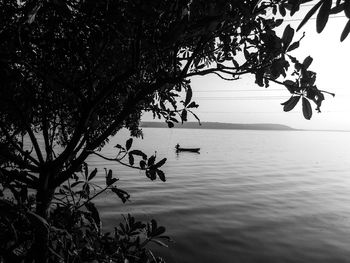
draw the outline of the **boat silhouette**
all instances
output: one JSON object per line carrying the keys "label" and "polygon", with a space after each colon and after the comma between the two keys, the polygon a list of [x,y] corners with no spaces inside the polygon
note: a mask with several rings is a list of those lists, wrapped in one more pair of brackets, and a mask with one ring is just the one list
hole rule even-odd
{"label": "boat silhouette", "polygon": [[201,148],[188,148],[180,147],[180,145],[178,144],[175,146],[176,152],[195,152],[199,153],[200,149]]}

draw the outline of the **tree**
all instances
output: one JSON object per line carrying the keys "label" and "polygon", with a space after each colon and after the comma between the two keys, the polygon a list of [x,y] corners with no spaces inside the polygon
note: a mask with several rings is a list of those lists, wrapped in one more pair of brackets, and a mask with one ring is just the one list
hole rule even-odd
{"label": "tree", "polygon": [[[246,1],[226,0],[214,1],[156,0],[152,2],[113,0],[18,1],[1,1],[0,48],[0,181],[3,191],[10,190],[14,202],[2,202],[2,210],[7,209],[2,222],[16,232],[24,223],[32,230],[21,236],[26,242],[34,237],[24,254],[27,259],[44,262],[62,257],[60,250],[51,243],[53,234],[59,241],[62,237],[58,233],[73,231],[68,222],[62,225],[55,221],[55,216],[63,214],[65,218],[74,218],[75,213],[88,218],[96,226],[100,220],[92,202],[94,195],[91,182],[98,172],[95,168],[91,173],[85,161],[91,154],[135,168],[143,170],[148,178],[165,181],[165,175],[160,169],[166,160],[156,161],[154,155],[148,158],[145,153],[131,148],[133,140],[128,140],[125,146],[117,145],[116,157],[102,156],[99,151],[121,128],[128,128],[132,137],[142,135],[139,123],[143,111],[151,111],[155,117],[163,118],[171,128],[174,122],[186,121],[189,113],[198,118],[192,110],[198,106],[193,100],[189,77],[214,74],[225,80],[235,80],[245,74],[253,74],[259,87],[268,87],[271,81],[283,85],[293,96],[283,104],[285,111],[292,110],[302,97],[303,116],[309,120],[312,115],[311,102],[315,103],[318,111],[324,98],[323,91],[318,90],[315,84],[316,74],[308,69],[312,61],[309,56],[301,63],[289,53],[299,46],[300,39],[293,42],[294,30],[290,26],[286,27],[282,36],[278,36],[274,30],[284,21],[267,15],[271,10],[275,15],[279,7],[282,14],[287,7],[292,13],[297,6],[290,1],[256,0]],[[125,202],[130,196],[115,185],[117,180],[106,169],[106,186],[102,191],[111,189]],[[157,237],[165,231],[152,221],[147,227],[147,241]],[[59,194],[70,198],[66,205],[54,202]],[[130,218],[125,221],[137,228],[146,227]],[[18,240],[9,247],[1,248],[12,253],[18,246]],[[80,201],[77,205],[73,198],[77,195]],[[88,215],[82,212],[83,206],[89,211]],[[27,192],[34,192],[34,200]],[[16,218],[15,223],[11,223],[11,218]],[[98,230],[95,238],[101,237]],[[134,245],[141,245],[139,239]],[[101,244],[106,241],[100,238]]]}

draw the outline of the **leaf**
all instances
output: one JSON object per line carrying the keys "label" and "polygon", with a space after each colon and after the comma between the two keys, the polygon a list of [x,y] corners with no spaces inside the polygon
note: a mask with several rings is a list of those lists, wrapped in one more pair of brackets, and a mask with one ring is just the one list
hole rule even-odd
{"label": "leaf", "polygon": [[27,21],[25,21],[29,24],[33,23],[37,14],[42,6],[43,5],[41,2],[35,6],[28,15]]}
{"label": "leaf", "polygon": [[126,191],[119,189],[115,187],[114,186],[111,190],[115,193],[117,194],[117,195],[122,201],[124,204],[130,197],[130,196]]}
{"label": "leaf", "polygon": [[107,187],[108,186],[112,185],[119,180],[116,178],[112,178],[106,182]]}
{"label": "leaf", "polygon": [[156,171],[154,170],[147,170],[146,172],[146,176],[152,180],[152,181],[156,179]]}
{"label": "leaf", "polygon": [[282,104],[283,105],[284,105],[283,111],[287,112],[293,109],[296,105],[300,99],[300,96],[292,96],[289,100]]}
{"label": "leaf", "polygon": [[347,18],[350,18],[350,0],[345,0],[344,5],[344,12]]}
{"label": "leaf", "polygon": [[84,172],[85,178],[87,181],[88,175],[88,166],[85,162],[83,165],[84,165]]}
{"label": "leaf", "polygon": [[164,182],[166,181],[166,179],[165,175],[163,171],[157,169],[156,172],[160,180]]}
{"label": "leaf", "polygon": [[91,214],[91,216],[98,228],[100,229],[101,225],[101,221],[100,218],[99,213],[95,205],[91,202],[87,202],[86,204],[85,202],[85,206],[87,209]]}
{"label": "leaf", "polygon": [[131,139],[130,137],[126,142],[126,149],[127,151],[131,148],[133,141],[132,137]]}
{"label": "leaf", "polygon": [[[106,171],[106,184],[108,185],[112,185],[110,183],[112,179],[112,171],[113,170],[109,169],[108,174]],[[105,170],[107,171],[106,168]]]}
{"label": "leaf", "polygon": [[196,114],[189,110],[190,113],[195,117],[199,124],[200,126],[201,124],[201,123],[199,118]]}
{"label": "leaf", "polygon": [[330,14],[337,14],[343,11],[344,10],[345,12],[344,7],[344,3],[343,3],[339,5],[337,5],[330,10]]}
{"label": "leaf", "polygon": [[304,114],[305,119],[310,120],[312,116],[312,110],[310,102],[308,101],[309,100],[303,97],[302,102],[303,116]]}
{"label": "leaf", "polygon": [[155,229],[157,230],[153,231],[153,236],[158,236],[162,234],[166,231],[165,227],[161,226],[159,227]]}
{"label": "leaf", "polygon": [[143,160],[141,160],[139,164],[141,169],[145,169],[146,165],[146,162]]}
{"label": "leaf", "polygon": [[129,159],[129,163],[132,167],[134,164],[134,159],[133,155],[129,153],[128,157]]}
{"label": "leaf", "polygon": [[311,64],[313,60],[313,58],[312,58],[309,56],[305,58],[302,64],[305,69],[307,69]]}
{"label": "leaf", "polygon": [[118,144],[113,147],[117,148],[122,149],[124,148],[119,144]]}
{"label": "leaf", "polygon": [[297,31],[300,30],[301,27],[314,15],[318,8],[322,5],[323,1],[324,0],[320,0],[316,5],[312,7],[308,13],[306,14],[304,18],[299,25],[297,29]]}
{"label": "leaf", "polygon": [[186,96],[185,103],[184,103],[186,107],[190,102],[192,98],[192,90],[190,86],[189,87],[188,85],[187,90]]}
{"label": "leaf", "polygon": [[170,121],[166,121],[166,122],[168,126],[168,128],[173,128],[174,127],[174,123]]}
{"label": "leaf", "polygon": [[153,166],[155,166],[155,168],[158,168],[165,164],[165,163],[167,159],[168,158],[164,158]]}
{"label": "leaf", "polygon": [[83,188],[83,190],[87,197],[88,196],[90,195],[90,185],[88,183],[84,183]]}
{"label": "leaf", "polygon": [[293,38],[294,34],[294,29],[288,24],[284,31],[282,38],[282,39],[284,50],[288,50],[287,49],[291,42]]}
{"label": "leaf", "polygon": [[88,182],[89,181],[95,177],[97,173],[97,168],[95,168],[90,174],[88,178]]}
{"label": "leaf", "polygon": [[350,21],[349,19],[341,35],[340,42],[341,40],[341,42],[345,40],[345,39],[348,35],[350,31]]}
{"label": "leaf", "polygon": [[287,52],[288,50],[288,52],[293,50],[299,47],[299,41],[297,41],[293,43],[288,47]]}
{"label": "leaf", "polygon": [[284,17],[286,15],[286,11],[283,4],[281,4],[277,7],[279,7],[279,10],[280,14]]}
{"label": "leaf", "polygon": [[71,184],[71,188],[72,188],[84,182],[82,181],[77,181]]}
{"label": "leaf", "polygon": [[149,166],[153,165],[156,157],[157,156],[153,155],[148,159],[148,164],[147,162],[148,166]]}
{"label": "leaf", "polygon": [[184,121],[187,121],[187,110],[185,109],[183,109],[181,115],[182,124]]}
{"label": "leaf", "polygon": [[188,108],[198,108],[199,106],[200,105],[196,104],[193,100],[187,107]]}
{"label": "leaf", "polygon": [[130,154],[140,156],[143,158],[141,159],[147,160],[147,155],[141,151],[139,150],[133,150],[128,153]]}
{"label": "leaf", "polygon": [[321,7],[317,16],[316,23],[316,28],[318,33],[321,33],[327,23],[329,17],[329,13],[332,5],[332,0],[324,0],[324,1]]}
{"label": "leaf", "polygon": [[[290,80],[287,80],[283,82],[284,86],[287,88],[289,92],[293,94],[295,91],[295,84],[294,82]],[[281,104],[284,105],[284,103]]]}

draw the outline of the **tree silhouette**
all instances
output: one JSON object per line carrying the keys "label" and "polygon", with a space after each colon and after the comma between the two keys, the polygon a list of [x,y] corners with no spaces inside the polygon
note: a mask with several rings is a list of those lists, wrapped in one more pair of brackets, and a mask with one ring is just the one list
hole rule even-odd
{"label": "tree silhouette", "polygon": [[[302,97],[303,116],[309,120],[312,115],[311,102],[315,103],[319,112],[324,95],[315,85],[316,74],[308,69],[312,61],[310,57],[300,62],[289,53],[299,46],[300,39],[293,41],[294,31],[289,25],[281,37],[274,31],[284,20],[268,16],[269,12],[277,13],[278,7],[281,14],[289,8],[293,13],[298,6],[285,1],[259,0],[244,1],[156,0],[150,2],[138,1],[109,0],[19,1],[12,0],[0,2],[0,112],[0,175],[1,193],[9,190],[13,199],[11,203],[3,202],[1,209],[11,213],[2,217],[4,224],[21,233],[22,240],[1,248],[11,254],[26,241],[26,251],[21,253],[27,258],[40,262],[52,261],[50,255],[57,259],[62,251],[50,243],[53,235],[48,229],[47,225],[59,228],[54,216],[63,215],[59,205],[52,205],[57,193],[70,197],[65,217],[73,216],[72,209],[81,216],[85,215],[79,209],[83,206],[90,211],[91,222],[98,223],[99,219],[91,201],[96,196],[91,189],[97,170],[89,171],[85,161],[91,154],[145,171],[146,176],[152,180],[158,178],[165,182],[165,175],[159,168],[165,163],[165,159],[158,161],[142,152],[131,148],[133,140],[128,140],[125,146],[117,145],[117,156],[111,159],[101,155],[97,152],[122,128],[130,129],[131,136],[141,136],[139,125],[142,112],[149,111],[156,117],[164,119],[171,128],[174,122],[186,121],[189,113],[198,118],[192,110],[198,106],[192,99],[190,77],[214,74],[225,80],[235,80],[246,74],[253,74],[259,87],[268,87],[271,81],[283,85],[292,97],[283,104],[285,111],[292,110]],[[118,179],[111,177],[111,171],[106,171],[106,190],[111,189],[125,202],[130,196],[114,185]],[[31,230],[27,236],[18,227],[24,223],[11,212],[15,208],[20,210]],[[148,230],[147,241],[163,232],[153,221]],[[82,201],[78,204],[73,202],[76,193]],[[72,232],[68,223],[59,227]],[[134,224],[133,219],[129,218],[125,222]],[[34,200],[27,192],[35,194]],[[7,222],[14,217],[15,223]],[[56,233],[56,239],[62,238]],[[73,190],[79,186],[81,190]]]}

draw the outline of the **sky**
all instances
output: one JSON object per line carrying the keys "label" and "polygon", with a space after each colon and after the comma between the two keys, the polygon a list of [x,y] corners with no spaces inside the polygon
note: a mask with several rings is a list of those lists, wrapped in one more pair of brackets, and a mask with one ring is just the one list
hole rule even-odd
{"label": "sky", "polygon": [[[268,89],[257,86],[254,82],[254,76],[246,76],[236,81],[225,81],[214,75],[210,75],[192,78],[193,100],[197,102],[200,106],[195,112],[203,122],[252,123],[269,123],[284,124],[299,129],[344,130],[350,130],[350,89],[349,85],[350,79],[350,68],[348,63],[350,59],[350,36],[340,43],[340,35],[347,21],[342,13],[329,19],[325,29],[320,35],[316,31],[316,20],[311,20],[295,35],[294,40],[298,40],[304,31],[306,35],[301,42],[301,46],[291,54],[301,61],[309,55],[314,59],[309,69],[317,73],[316,85],[320,89],[335,93],[335,97],[325,94],[325,100],[321,106],[322,113],[313,112],[313,117],[309,120],[304,119],[300,102],[291,112],[283,112],[283,107],[279,104],[290,98],[290,93],[281,86],[272,84]],[[282,34],[285,26],[289,24],[295,29],[311,6],[304,6],[299,13],[290,18],[286,17],[280,33]],[[143,121],[151,121],[150,115],[144,115]],[[189,120],[195,122],[194,118]]]}

